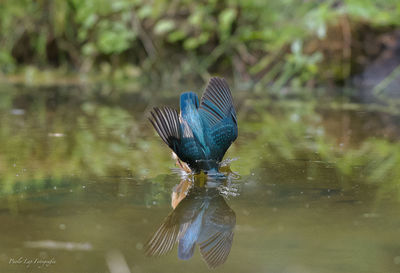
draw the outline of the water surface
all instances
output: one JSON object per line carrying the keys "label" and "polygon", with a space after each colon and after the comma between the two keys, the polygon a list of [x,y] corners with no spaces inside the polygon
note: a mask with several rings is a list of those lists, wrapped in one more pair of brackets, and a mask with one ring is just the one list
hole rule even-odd
{"label": "water surface", "polygon": [[[146,243],[171,211],[171,193],[180,180],[180,176],[169,170],[175,166],[168,149],[147,122],[147,112],[155,104],[177,105],[178,92],[134,92],[126,94],[104,88],[64,87],[31,88],[3,85],[0,92],[0,239],[0,272],[74,272],[78,273],[123,272],[205,272],[210,270],[196,248],[193,259],[183,261],[178,259],[176,246],[169,254],[157,258],[145,257]],[[241,177],[234,181],[235,194],[222,195],[226,203],[234,212],[236,217],[232,247],[226,262],[216,268],[215,272],[400,272],[399,210],[400,160],[400,117],[363,105],[333,108],[307,100],[276,101],[234,91],[238,107],[239,137],[225,157],[237,159],[231,163],[231,169]],[[51,263],[46,266],[39,261]]]}

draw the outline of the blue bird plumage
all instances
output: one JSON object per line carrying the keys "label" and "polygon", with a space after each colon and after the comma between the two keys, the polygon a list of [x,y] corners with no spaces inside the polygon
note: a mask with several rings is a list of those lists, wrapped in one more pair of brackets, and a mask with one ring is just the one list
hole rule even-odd
{"label": "blue bird plumage", "polygon": [[208,84],[200,102],[196,93],[190,92],[182,93],[180,99],[180,115],[176,110],[169,107],[155,108],[151,113],[152,117],[150,120],[156,130],[165,143],[173,150],[180,160],[187,163],[192,170],[197,172],[201,170],[217,170],[219,164],[230,145],[237,138],[238,132],[236,115],[233,103],[233,99],[227,82],[223,79],[217,77],[213,77]]}

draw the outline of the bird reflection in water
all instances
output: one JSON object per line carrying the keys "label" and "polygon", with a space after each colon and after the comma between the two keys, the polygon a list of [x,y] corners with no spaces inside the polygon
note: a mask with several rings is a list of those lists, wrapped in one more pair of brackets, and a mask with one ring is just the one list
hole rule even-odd
{"label": "bird reflection in water", "polygon": [[218,175],[213,177],[202,174],[192,175],[188,175],[182,172],[182,179],[180,183],[174,187],[171,197],[172,197],[171,205],[173,210],[163,221],[146,245],[146,254],[149,256],[161,256],[171,251],[176,243],[178,244],[178,257],[183,260],[189,260],[193,255],[197,244],[202,257],[210,268],[214,268],[224,263],[227,259],[231,249],[234,235],[234,229],[236,222],[236,216],[234,211],[229,207],[223,196],[232,195],[238,195],[231,180],[237,178],[237,174],[230,172],[226,175]]}

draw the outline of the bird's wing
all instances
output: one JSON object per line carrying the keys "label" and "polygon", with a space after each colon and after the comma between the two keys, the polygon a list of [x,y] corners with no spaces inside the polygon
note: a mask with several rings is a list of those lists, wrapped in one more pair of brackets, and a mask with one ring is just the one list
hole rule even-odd
{"label": "bird's wing", "polygon": [[215,233],[206,240],[200,243],[199,246],[200,252],[203,258],[207,263],[210,268],[214,268],[224,263],[226,260],[230,252],[233,240],[233,236],[234,234],[232,230],[231,231],[217,232]]}
{"label": "bird's wing", "polygon": [[198,240],[201,255],[207,263],[210,268],[214,268],[224,263],[229,255],[233,240],[234,232],[233,230],[236,224],[236,216],[234,212],[226,203],[222,196],[215,197],[209,206],[209,211],[204,215],[203,228]]}
{"label": "bird's wing", "polygon": [[200,108],[201,113],[207,122],[211,127],[215,126],[219,123],[227,118],[231,119],[233,123],[237,124],[236,118],[236,114],[234,109],[233,100],[228,84],[225,80],[217,77],[210,78],[210,80],[201,99]]}
{"label": "bird's wing", "polygon": [[237,120],[231,92],[227,83],[224,79],[216,77],[211,78],[201,99],[199,110],[199,112],[202,118],[204,125],[208,128],[209,136],[215,145],[219,148],[216,152],[217,154],[216,158],[220,161],[231,144],[237,137],[238,132],[237,127]]}
{"label": "bird's wing", "polygon": [[193,135],[192,129],[189,126],[186,121],[180,118],[177,111],[175,109],[168,107],[164,107],[160,108],[156,107],[151,111],[151,116],[149,119],[155,129],[162,139],[174,152],[181,160],[187,163],[191,166],[195,163],[197,159],[202,159],[204,156],[196,138]]}
{"label": "bird's wing", "polygon": [[[191,190],[188,194],[164,220],[157,230],[146,244],[145,249],[146,256],[160,256],[170,251],[176,242],[181,241],[185,234],[187,233],[186,242],[192,240],[191,236],[195,235],[194,229],[189,229],[193,224],[202,210],[202,205],[203,201],[201,198],[197,198],[198,195],[195,191]],[[190,253],[191,249],[188,245],[184,250],[181,245],[179,249],[180,257],[191,257]],[[196,234],[194,241],[199,237]],[[196,226],[200,226],[198,222]]]}
{"label": "bird's wing", "polygon": [[181,139],[181,128],[178,114],[176,110],[172,108],[168,107],[164,107],[160,108],[156,107],[151,111],[151,116],[149,119],[155,129],[165,143],[179,156],[178,150]]}
{"label": "bird's wing", "polygon": [[147,242],[145,248],[145,252],[147,256],[159,256],[163,255],[167,253],[171,250],[178,239],[179,229],[179,222],[173,210],[165,219],[161,225],[158,229],[153,235],[151,239]]}

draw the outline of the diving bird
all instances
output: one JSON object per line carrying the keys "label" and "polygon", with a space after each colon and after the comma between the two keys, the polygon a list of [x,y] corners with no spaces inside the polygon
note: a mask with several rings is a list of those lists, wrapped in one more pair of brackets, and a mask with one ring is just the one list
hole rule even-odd
{"label": "diving bird", "polygon": [[211,171],[218,172],[218,165],[223,158],[227,150],[237,137],[238,133],[237,120],[231,92],[227,83],[223,78],[213,77],[210,80],[200,101],[197,95],[193,92],[186,92],[181,94],[180,99],[180,113],[178,114],[177,110],[166,106],[162,107],[155,107],[151,112],[151,116],[149,119],[153,126],[164,142],[168,145],[181,161],[185,162],[191,170],[197,173],[201,171],[209,172]]}

